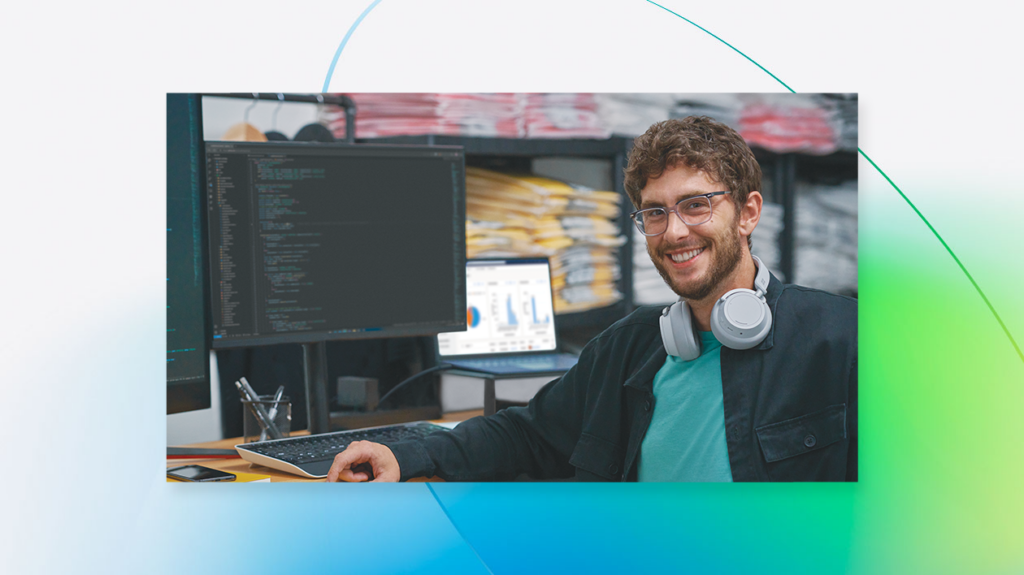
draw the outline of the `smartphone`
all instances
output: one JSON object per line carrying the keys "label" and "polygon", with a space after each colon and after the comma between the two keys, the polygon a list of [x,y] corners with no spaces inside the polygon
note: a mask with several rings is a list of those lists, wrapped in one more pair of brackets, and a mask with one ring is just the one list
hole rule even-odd
{"label": "smartphone", "polygon": [[234,481],[237,477],[230,473],[198,465],[187,465],[167,469],[167,476],[178,480],[190,482],[201,482]]}

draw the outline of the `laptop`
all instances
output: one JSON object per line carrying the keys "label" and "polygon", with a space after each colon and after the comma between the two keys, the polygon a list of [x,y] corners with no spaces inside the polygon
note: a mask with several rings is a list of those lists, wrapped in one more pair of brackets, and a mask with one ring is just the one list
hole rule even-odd
{"label": "laptop", "polygon": [[436,336],[439,361],[451,364],[458,369],[502,376],[517,375],[526,376],[565,372],[577,363],[576,355],[556,352],[558,342],[553,305],[550,265],[546,258],[467,260],[467,331],[443,333]]}

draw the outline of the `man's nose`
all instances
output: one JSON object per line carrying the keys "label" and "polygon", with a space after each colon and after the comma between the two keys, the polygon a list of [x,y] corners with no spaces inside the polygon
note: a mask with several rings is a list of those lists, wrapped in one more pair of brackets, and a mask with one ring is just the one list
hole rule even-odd
{"label": "man's nose", "polygon": [[685,238],[689,235],[689,228],[675,212],[668,213],[668,222],[665,237],[671,241],[673,240]]}

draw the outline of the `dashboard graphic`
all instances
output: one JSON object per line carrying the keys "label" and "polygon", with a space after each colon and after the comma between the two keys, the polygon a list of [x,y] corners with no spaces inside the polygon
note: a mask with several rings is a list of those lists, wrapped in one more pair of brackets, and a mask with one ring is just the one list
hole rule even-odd
{"label": "dashboard graphic", "polygon": [[479,326],[480,322],[480,312],[476,307],[470,306],[467,311],[467,324],[469,328],[475,328]]}
{"label": "dashboard graphic", "polygon": [[549,268],[546,260],[467,262],[467,331],[438,334],[438,344],[441,355],[472,355],[507,352],[538,351],[554,351],[556,347]]}

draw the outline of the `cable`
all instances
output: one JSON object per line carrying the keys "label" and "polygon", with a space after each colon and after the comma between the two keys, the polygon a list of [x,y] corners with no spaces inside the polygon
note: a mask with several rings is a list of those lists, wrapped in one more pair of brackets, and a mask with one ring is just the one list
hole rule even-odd
{"label": "cable", "polygon": [[450,364],[440,364],[438,365],[427,369],[413,375],[398,384],[380,398],[378,402],[378,407],[383,404],[386,399],[408,383],[420,377],[421,376],[432,372],[446,370],[454,368],[454,366]]}

